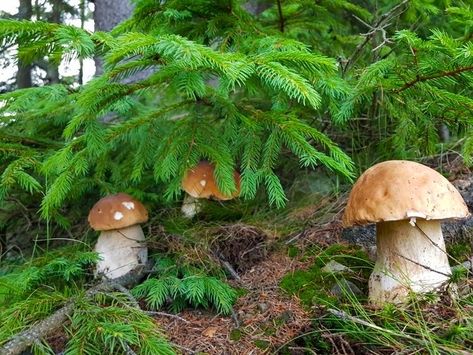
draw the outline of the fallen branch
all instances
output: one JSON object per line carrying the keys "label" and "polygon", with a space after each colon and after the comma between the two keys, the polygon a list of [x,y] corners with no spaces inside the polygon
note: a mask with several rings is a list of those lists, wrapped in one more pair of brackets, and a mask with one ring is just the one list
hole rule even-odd
{"label": "fallen branch", "polygon": [[142,311],[146,314],[151,316],[155,315],[156,316],[161,316],[173,318],[181,321],[185,323],[189,323],[189,321],[184,318],[177,315],[172,314],[164,312],[156,311]]}
{"label": "fallen branch", "polygon": [[222,265],[228,271],[232,277],[233,278],[238,281],[241,281],[241,278],[229,262],[219,253],[216,256]]}
{"label": "fallen branch", "polygon": [[136,299],[132,294],[129,289],[124,286],[117,283],[112,283],[112,288],[124,294],[127,298],[132,306],[141,310],[139,303]]}
{"label": "fallen branch", "polygon": [[[15,335],[0,348],[0,354],[5,355],[15,355],[19,354],[35,343],[45,338],[61,327],[69,318],[75,308],[75,300],[70,300],[61,308],[51,315],[28,328]],[[117,284],[121,287],[131,287],[139,283],[145,273],[144,267],[134,270],[123,276],[113,280],[107,280],[102,282],[86,291],[85,298],[91,298],[100,293],[117,289]]]}

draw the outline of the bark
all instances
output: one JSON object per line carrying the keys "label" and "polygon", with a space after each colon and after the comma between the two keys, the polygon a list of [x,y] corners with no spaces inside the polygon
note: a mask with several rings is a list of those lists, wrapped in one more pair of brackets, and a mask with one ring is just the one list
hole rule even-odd
{"label": "bark", "polygon": [[[95,31],[109,31],[117,25],[127,19],[131,15],[133,8],[130,0],[95,0],[95,9],[94,13]],[[103,74],[103,60],[97,56],[95,60],[96,70],[96,76]]]}
{"label": "bark", "polygon": [[261,0],[251,0],[244,4],[244,7],[247,11],[256,16],[260,15],[261,13],[273,5],[274,3],[273,1]]}
{"label": "bark", "polygon": [[[61,24],[62,20],[63,4],[62,0],[52,0],[51,2],[52,6],[52,10],[51,15],[48,22]],[[47,70],[47,79],[50,84],[55,84],[59,83],[59,70],[58,65],[54,63],[50,60],[48,60]]]}
{"label": "bark", "polygon": [[[22,63],[19,59],[18,64],[18,70],[16,76],[16,84],[19,89],[23,88],[27,88],[32,86],[32,82],[31,71],[32,67],[30,64]],[[20,0],[18,16],[18,20],[30,20],[32,16],[32,5],[31,0]]]}

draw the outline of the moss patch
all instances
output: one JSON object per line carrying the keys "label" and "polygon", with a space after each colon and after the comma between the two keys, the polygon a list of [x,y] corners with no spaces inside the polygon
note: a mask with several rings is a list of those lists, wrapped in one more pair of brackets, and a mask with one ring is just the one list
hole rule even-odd
{"label": "moss patch", "polygon": [[[281,288],[290,294],[297,295],[305,306],[320,305],[334,306],[339,302],[335,296],[330,292],[333,287],[343,279],[351,281],[362,290],[364,296],[367,292],[367,280],[372,269],[372,264],[365,252],[353,246],[333,245],[324,250],[316,249],[307,251],[306,253],[316,257],[314,263],[308,270],[297,270],[288,274],[282,279],[280,284]],[[350,268],[350,272],[336,273],[324,272],[322,269],[331,259]]]}
{"label": "moss patch", "polygon": [[449,259],[450,265],[454,265],[458,263],[458,262],[462,262],[468,259],[472,254],[472,247],[471,242],[467,241],[463,241],[459,242],[447,245],[447,253],[449,257]]}

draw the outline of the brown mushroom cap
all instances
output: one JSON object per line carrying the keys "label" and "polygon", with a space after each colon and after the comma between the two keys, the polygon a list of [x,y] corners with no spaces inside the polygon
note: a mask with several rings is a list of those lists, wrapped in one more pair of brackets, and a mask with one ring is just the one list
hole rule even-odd
{"label": "brown mushroom cap", "polygon": [[123,193],[117,193],[119,194],[107,196],[98,201],[92,208],[89,213],[88,220],[90,225],[94,230],[103,231],[123,228],[137,224],[146,222],[148,219],[148,212],[141,202],[127,194]]}
{"label": "brown mushroom cap", "polygon": [[350,194],[343,218],[343,223],[345,227],[385,221],[394,221],[408,219],[413,217],[422,218],[427,220],[436,219],[465,218],[469,215],[468,209],[461,195],[447,179],[433,169],[418,163],[409,161],[398,161],[394,160],[380,163],[368,169],[359,177]]}
{"label": "brown mushroom cap", "polygon": [[184,177],[181,184],[183,190],[187,192],[191,196],[195,198],[206,198],[208,199],[212,197],[218,200],[229,200],[237,197],[240,193],[240,174],[235,171],[234,174],[235,184],[237,189],[230,195],[223,194],[218,188],[214,175],[214,165],[206,161],[202,161],[195,167],[189,170]]}

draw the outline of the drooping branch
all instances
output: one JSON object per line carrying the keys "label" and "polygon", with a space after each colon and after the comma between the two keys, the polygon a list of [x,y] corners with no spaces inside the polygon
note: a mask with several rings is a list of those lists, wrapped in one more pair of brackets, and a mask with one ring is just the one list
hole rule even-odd
{"label": "drooping branch", "polygon": [[464,72],[471,71],[473,70],[473,66],[469,66],[465,67],[461,67],[451,71],[446,71],[431,75],[427,76],[418,76],[413,80],[404,84],[401,88],[394,90],[397,94],[398,93],[410,88],[420,82],[424,82],[426,81],[444,77],[448,77],[455,76]]}

